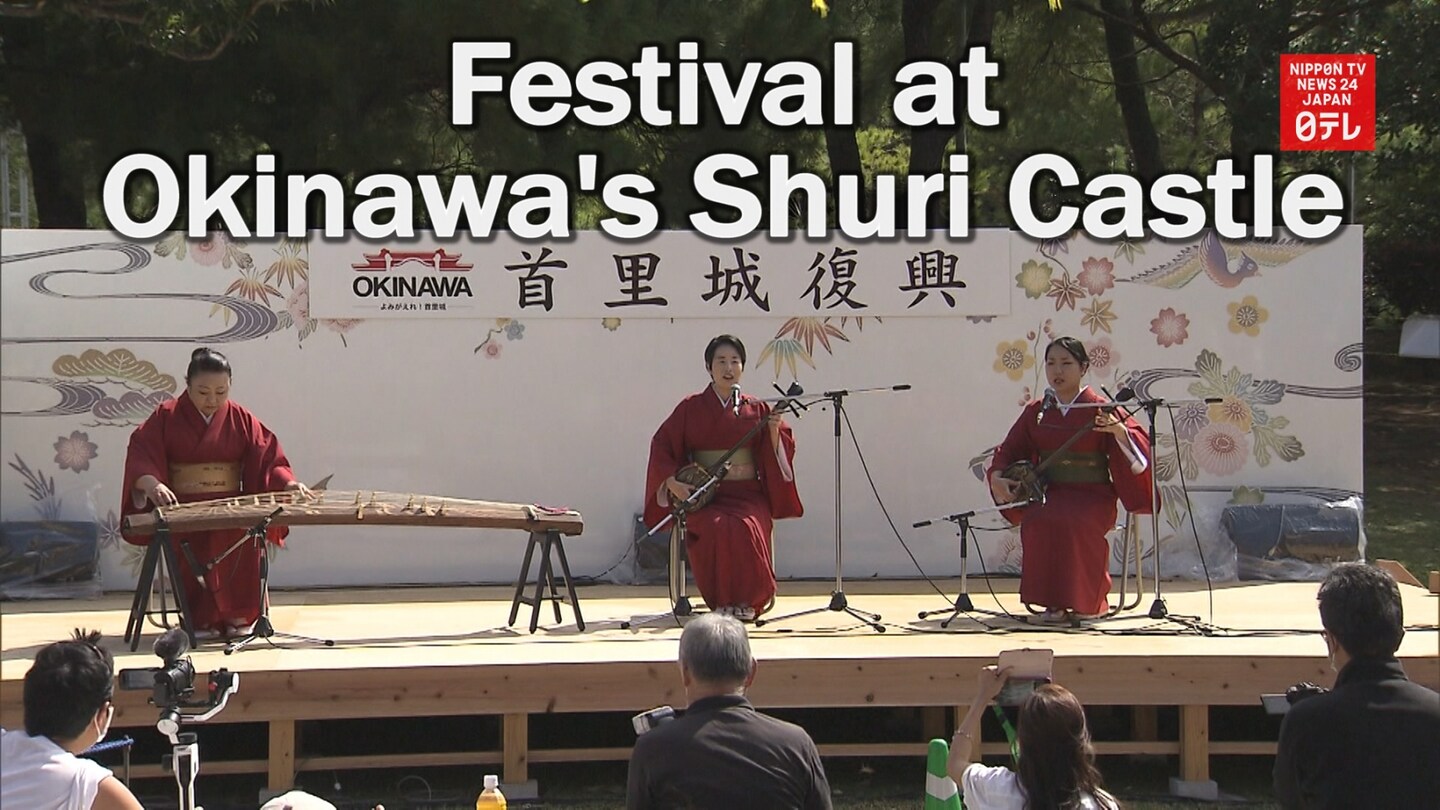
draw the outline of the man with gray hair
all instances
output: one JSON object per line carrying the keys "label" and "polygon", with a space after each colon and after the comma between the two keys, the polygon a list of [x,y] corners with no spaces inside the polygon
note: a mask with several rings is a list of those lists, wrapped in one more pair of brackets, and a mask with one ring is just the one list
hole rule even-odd
{"label": "man with gray hair", "polygon": [[711,612],[693,620],[684,628],[679,647],[679,665],[689,707],[680,718],[657,727],[638,738],[629,766],[627,807],[631,810],[654,808],[721,808],[830,810],[830,788],[814,742],[801,727],[758,713],[744,695],[757,671],[744,625],[733,617]]}

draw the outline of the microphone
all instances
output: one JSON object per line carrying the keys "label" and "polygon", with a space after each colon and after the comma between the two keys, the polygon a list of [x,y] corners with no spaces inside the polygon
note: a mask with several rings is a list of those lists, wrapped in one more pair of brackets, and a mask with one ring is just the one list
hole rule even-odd
{"label": "microphone", "polygon": [[1058,402],[1056,393],[1053,387],[1047,387],[1044,392],[1043,397],[1043,404],[1037,415],[1036,423],[1039,424],[1047,412],[1057,406]]}
{"label": "microphone", "polygon": [[[1102,385],[1101,390],[1106,396],[1110,398],[1115,406],[1136,399],[1137,395],[1133,388],[1127,386],[1122,388],[1117,394],[1113,395]],[[1108,413],[1112,413],[1118,409],[1126,417],[1130,416],[1126,410],[1115,407],[1110,407],[1102,409]]]}
{"label": "microphone", "polygon": [[181,627],[176,627],[168,630],[155,640],[153,650],[155,655],[161,658],[168,663],[177,660],[186,654],[190,649],[189,637]]}
{"label": "microphone", "polygon": [[740,385],[737,383],[732,385],[732,409],[735,416],[738,417],[740,413],[741,393]]}
{"label": "microphone", "polygon": [[802,410],[808,410],[808,406],[799,401],[798,397],[803,395],[803,389],[797,381],[791,383],[788,389],[782,389],[775,383],[771,383],[775,390],[782,396],[775,409],[782,412],[787,411],[792,414],[798,419],[803,417]]}

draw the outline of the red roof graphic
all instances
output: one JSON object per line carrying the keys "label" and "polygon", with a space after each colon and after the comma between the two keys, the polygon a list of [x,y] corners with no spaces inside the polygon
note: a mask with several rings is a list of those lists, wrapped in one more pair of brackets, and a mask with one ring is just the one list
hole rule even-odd
{"label": "red roof graphic", "polygon": [[385,272],[396,266],[412,262],[421,264],[440,272],[451,271],[465,272],[473,268],[473,264],[460,262],[461,254],[450,254],[443,249],[432,251],[394,251],[383,247],[378,253],[364,253],[365,262],[352,264],[353,269],[363,272]]}

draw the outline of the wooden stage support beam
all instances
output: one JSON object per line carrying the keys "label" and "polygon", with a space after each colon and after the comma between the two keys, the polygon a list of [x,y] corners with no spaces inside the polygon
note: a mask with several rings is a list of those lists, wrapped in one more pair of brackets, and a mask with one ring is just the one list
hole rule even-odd
{"label": "wooden stage support beam", "polygon": [[1209,707],[1205,705],[1185,705],[1180,708],[1180,763],[1181,779],[1188,782],[1206,782],[1209,778]]}
{"label": "wooden stage support beam", "polygon": [[519,784],[528,781],[529,748],[528,743],[528,713],[508,713],[503,716],[502,740],[503,773],[502,782],[509,784]]}
{"label": "wooden stage support beam", "polygon": [[293,719],[274,719],[269,722],[268,789],[283,792],[293,789],[295,780],[297,740],[297,722]]}

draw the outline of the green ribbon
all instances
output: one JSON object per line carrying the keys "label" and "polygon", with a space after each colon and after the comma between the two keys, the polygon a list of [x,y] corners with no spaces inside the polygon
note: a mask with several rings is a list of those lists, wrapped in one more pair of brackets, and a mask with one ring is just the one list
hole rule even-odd
{"label": "green ribbon", "polygon": [[1014,727],[1003,708],[998,704],[992,704],[993,712],[1000,722],[1010,747],[1013,764],[1018,767],[1020,757],[1019,752],[1017,735]]}

